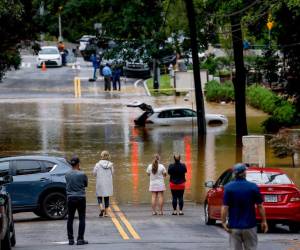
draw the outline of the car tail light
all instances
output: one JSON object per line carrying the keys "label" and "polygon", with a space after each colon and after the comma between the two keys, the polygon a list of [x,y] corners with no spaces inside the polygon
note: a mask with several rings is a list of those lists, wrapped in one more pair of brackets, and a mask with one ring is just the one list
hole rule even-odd
{"label": "car tail light", "polygon": [[300,202],[300,193],[299,192],[297,193],[292,194],[290,198],[290,202]]}

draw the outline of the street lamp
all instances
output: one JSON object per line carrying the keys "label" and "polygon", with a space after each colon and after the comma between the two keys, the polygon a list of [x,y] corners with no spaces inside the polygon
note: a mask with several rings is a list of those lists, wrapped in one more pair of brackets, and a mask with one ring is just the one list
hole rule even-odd
{"label": "street lamp", "polygon": [[59,36],[58,40],[61,41],[63,41],[62,33],[61,20],[61,12],[63,8],[62,6],[59,6],[58,19],[59,32]]}

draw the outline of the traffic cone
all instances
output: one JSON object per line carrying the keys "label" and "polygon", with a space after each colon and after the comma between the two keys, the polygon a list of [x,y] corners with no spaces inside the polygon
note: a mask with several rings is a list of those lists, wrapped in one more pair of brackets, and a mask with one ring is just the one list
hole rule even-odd
{"label": "traffic cone", "polygon": [[42,70],[43,72],[47,70],[46,67],[46,65],[44,61],[42,64]]}

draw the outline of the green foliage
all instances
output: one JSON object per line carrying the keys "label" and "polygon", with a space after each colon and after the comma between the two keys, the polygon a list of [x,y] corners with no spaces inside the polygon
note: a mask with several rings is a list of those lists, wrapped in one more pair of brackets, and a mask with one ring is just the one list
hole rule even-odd
{"label": "green foliage", "polygon": [[215,102],[219,102],[223,101],[228,102],[234,101],[234,90],[232,82],[229,82],[229,81],[222,84],[214,80],[208,82],[205,87],[205,92],[206,100],[208,101]]}
{"label": "green foliage", "polygon": [[269,114],[272,114],[276,107],[276,105],[279,101],[280,100],[278,96],[269,90],[263,87],[259,86],[251,85],[253,86],[248,87],[247,92],[247,100],[248,104],[255,108],[260,109]]}
{"label": "green foliage", "polygon": [[201,63],[201,69],[207,69],[209,73],[210,74],[214,75],[216,72],[218,68],[218,63],[216,59],[215,60],[214,56],[211,55],[207,57],[205,61]]}
{"label": "green foliage", "polygon": [[174,95],[175,90],[171,85],[170,79],[171,80],[169,75],[165,74],[166,75],[161,75],[160,80],[160,86],[158,90],[154,90],[153,87],[153,79],[148,79],[146,82],[149,90],[151,94],[155,96],[162,95],[168,95],[166,96]]}

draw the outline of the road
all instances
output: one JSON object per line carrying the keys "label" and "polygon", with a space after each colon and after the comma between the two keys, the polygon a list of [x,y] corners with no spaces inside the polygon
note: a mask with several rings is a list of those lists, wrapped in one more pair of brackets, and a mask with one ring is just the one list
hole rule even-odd
{"label": "road", "polygon": [[[66,221],[48,221],[42,220],[30,213],[15,214],[15,224],[17,239],[17,245],[14,249],[28,250],[77,249],[84,249],[91,250],[103,248],[128,250],[153,249],[229,249],[228,236],[219,225],[215,226],[206,226],[204,223],[203,206],[191,202],[187,203],[184,216],[171,216],[170,203],[166,203],[166,211],[164,216],[151,216],[150,205],[144,205],[140,198],[135,204],[128,204],[124,201],[121,205],[113,204],[110,218],[98,218],[97,206],[89,205],[87,211],[86,239],[91,243],[86,246],[68,246],[66,239]],[[77,62],[80,67],[77,71],[70,66],[59,68],[49,68],[44,72],[35,67],[35,56],[25,55],[20,70],[8,72],[0,87],[0,100],[2,104],[8,103],[16,108],[22,109],[21,105],[28,100],[42,103],[47,100],[42,107],[47,111],[42,118],[43,133],[50,126],[47,121],[48,113],[48,106],[52,107],[56,101],[68,99],[82,104],[87,99],[96,101],[101,99],[110,107],[119,99],[125,102],[132,97],[145,98],[146,94],[144,88],[139,85],[135,86],[135,79],[123,79],[122,92],[115,91],[108,93],[103,91],[103,78],[99,79],[95,82],[89,82],[88,78],[92,75],[93,70],[90,64],[85,62],[80,57]],[[299,234],[290,234],[285,227],[280,227],[266,234],[259,234],[259,249],[269,250],[291,250],[300,249]],[[75,76],[80,76],[82,88],[82,98],[74,99],[74,88],[73,81]],[[123,182],[116,183],[120,192],[116,195],[124,198],[130,192],[129,187],[124,191],[124,173],[120,177]],[[14,122],[11,126],[15,129],[14,124],[21,124],[19,130],[23,129],[25,121],[16,119],[25,115],[16,113],[9,121]],[[81,125],[84,129],[89,126],[88,122],[95,123],[92,119],[94,110],[88,117],[90,111],[80,112],[80,116],[87,115],[87,124]],[[36,150],[33,146],[29,148],[28,138],[21,138],[25,143],[20,152],[30,152]],[[85,152],[90,153],[91,148],[97,150],[100,145],[85,141],[84,145],[91,145]],[[18,137],[12,140],[13,131],[6,135],[9,140],[4,141],[7,145],[11,141],[18,141]],[[58,126],[50,130],[49,141],[53,140],[51,136],[56,135]],[[66,142],[57,144],[64,150],[69,147],[67,143],[69,138],[65,138]],[[43,145],[48,151],[54,147],[51,143],[47,148],[49,142],[45,141]],[[71,120],[66,123],[68,127],[71,122],[78,123],[77,119],[73,120],[73,115]],[[19,144],[13,144],[11,151],[18,149]],[[124,160],[123,151],[120,151],[120,160]],[[142,184],[136,181],[136,187],[142,188]],[[88,139],[93,141],[95,136],[93,133]],[[27,132],[30,136],[30,131],[35,131],[30,126]],[[87,131],[83,129],[84,136],[87,137]],[[88,163],[90,156],[83,160]],[[44,141],[48,137],[42,133]],[[136,165],[135,174],[140,166]],[[35,120],[29,116],[28,121]],[[3,127],[3,132],[9,129]],[[162,136],[156,136],[158,141]],[[142,149],[136,147],[136,152]],[[135,163],[135,158],[129,158]],[[74,132],[79,129],[74,127]],[[133,145],[138,145],[134,140]],[[105,117],[104,122],[109,118]],[[119,163],[126,170],[127,168]],[[107,113],[113,111],[109,109]],[[119,112],[114,114],[119,116]],[[178,140],[182,140],[182,136]]]}
{"label": "road", "polygon": [[[87,213],[87,219],[85,239],[90,243],[84,246],[69,246],[66,237],[66,221],[44,221],[30,213],[15,214],[15,223],[17,238],[17,245],[15,249],[29,250],[72,249],[74,248],[79,249],[94,250],[103,248],[128,250],[133,249],[139,250],[142,249],[188,249],[193,250],[206,249],[215,250],[224,249],[229,249],[228,235],[219,225],[213,226],[206,226],[204,223],[203,206],[192,203],[187,203],[184,216],[172,216],[170,208],[171,204],[166,204],[165,216],[152,216],[150,206],[148,205],[124,205],[120,206],[112,205],[111,217],[107,218],[99,218],[97,207],[93,205],[88,206]],[[293,250],[300,249],[300,244],[299,235],[288,233],[285,228],[277,228],[271,232],[266,234],[259,234],[259,250]],[[74,232],[77,232],[77,225],[78,221],[76,221]]]}

